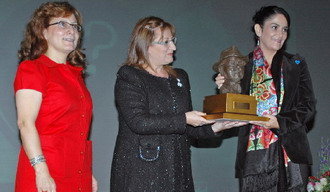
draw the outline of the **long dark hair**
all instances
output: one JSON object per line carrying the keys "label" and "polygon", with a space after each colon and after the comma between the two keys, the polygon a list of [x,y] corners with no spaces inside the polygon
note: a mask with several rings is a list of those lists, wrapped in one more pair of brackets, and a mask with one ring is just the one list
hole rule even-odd
{"label": "long dark hair", "polygon": [[266,7],[261,7],[255,14],[252,19],[253,20],[252,31],[253,33],[254,31],[254,38],[256,43],[258,41],[258,37],[255,32],[254,27],[255,24],[259,24],[262,28],[267,19],[271,18],[273,15],[277,14],[281,14],[286,18],[288,25],[289,28],[290,26],[290,17],[288,13],[282,8],[277,6],[264,6]]}

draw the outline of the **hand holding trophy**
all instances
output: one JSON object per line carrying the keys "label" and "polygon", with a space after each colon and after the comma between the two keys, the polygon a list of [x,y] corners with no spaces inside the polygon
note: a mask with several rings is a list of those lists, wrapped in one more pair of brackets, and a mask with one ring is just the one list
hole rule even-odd
{"label": "hand holding trophy", "polygon": [[220,88],[220,94],[216,95],[206,96],[204,100],[204,112],[208,114],[204,117],[207,119],[219,120],[248,121],[266,121],[269,119],[265,117],[260,117],[256,115],[256,111],[257,103],[256,99],[252,96],[240,94],[241,90],[240,82],[243,77],[244,73],[244,67],[248,60],[247,57],[242,55],[235,46],[233,46],[221,52],[220,56],[220,60],[214,64],[213,69],[221,74],[225,78],[223,84]]}

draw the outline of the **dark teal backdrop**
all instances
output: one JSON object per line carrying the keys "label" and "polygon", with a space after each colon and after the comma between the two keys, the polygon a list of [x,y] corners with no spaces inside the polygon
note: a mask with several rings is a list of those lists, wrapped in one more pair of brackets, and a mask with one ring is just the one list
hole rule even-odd
{"label": "dark teal backdrop", "polygon": [[[317,173],[319,161],[318,156],[321,137],[329,138],[329,101],[330,95],[329,78],[330,70],[329,63],[330,45],[330,0],[283,0],[277,1],[259,0],[92,0],[71,0],[72,4],[81,11],[84,21],[84,45],[89,63],[87,84],[94,101],[94,117],[91,138],[94,144],[94,173],[99,182],[99,192],[109,191],[110,169],[114,145],[118,127],[117,114],[114,104],[113,88],[118,67],[125,59],[131,30],[138,19],[145,16],[154,15],[163,18],[176,26],[178,39],[175,66],[186,70],[190,76],[193,105],[196,110],[201,110],[203,97],[207,95],[215,94],[215,86],[212,79],[214,73],[210,67],[217,61],[222,50],[232,45],[238,46],[241,52],[246,54],[253,49],[253,35],[250,30],[252,17],[255,11],[263,5],[275,4],[283,7],[290,13],[292,20],[291,32],[288,44],[287,51],[293,53],[299,53],[306,58],[311,74],[318,103],[317,108],[318,112],[315,121],[314,128],[309,134],[314,160],[313,173]],[[0,192],[13,192],[18,150],[20,145],[16,123],[16,116],[12,84],[17,65],[17,53],[26,23],[34,10],[44,1],[38,0],[0,0],[0,7],[0,106]],[[227,192],[238,191],[237,181],[234,177],[234,166],[237,138],[229,138],[221,141],[211,141],[221,146],[213,148],[192,148],[192,163],[196,192]]]}

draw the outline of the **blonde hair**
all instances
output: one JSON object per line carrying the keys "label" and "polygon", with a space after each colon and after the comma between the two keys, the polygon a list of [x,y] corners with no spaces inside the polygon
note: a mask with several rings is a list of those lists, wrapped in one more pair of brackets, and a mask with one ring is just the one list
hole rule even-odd
{"label": "blonde hair", "polygon": [[[127,58],[124,64],[125,65],[133,66],[145,70],[144,65],[150,65],[148,59],[148,47],[151,45],[155,38],[155,32],[154,34],[155,29],[159,28],[162,34],[166,29],[170,30],[170,31],[173,36],[175,35],[175,30],[174,26],[160,18],[152,16],[140,19],[136,24],[132,32],[131,37],[129,49]],[[163,66],[167,72],[172,76],[176,76],[176,72],[168,65]]]}

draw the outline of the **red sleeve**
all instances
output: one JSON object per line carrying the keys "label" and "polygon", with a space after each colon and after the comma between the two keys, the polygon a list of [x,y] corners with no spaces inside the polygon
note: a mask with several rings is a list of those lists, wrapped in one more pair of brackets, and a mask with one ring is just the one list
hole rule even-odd
{"label": "red sleeve", "polygon": [[15,94],[18,90],[23,89],[32,89],[40,92],[44,95],[46,83],[45,79],[44,66],[34,61],[27,60],[29,61],[23,61],[18,67],[16,75],[14,82],[14,88]]}

